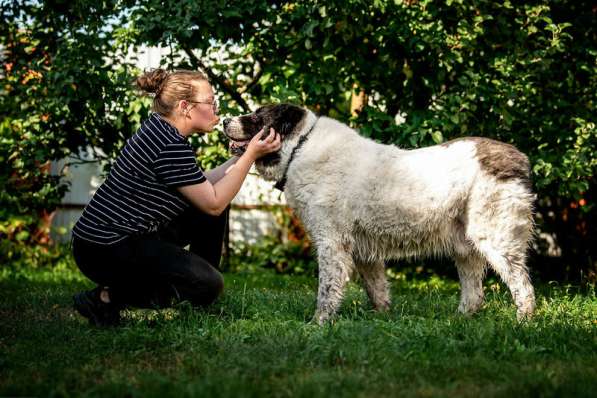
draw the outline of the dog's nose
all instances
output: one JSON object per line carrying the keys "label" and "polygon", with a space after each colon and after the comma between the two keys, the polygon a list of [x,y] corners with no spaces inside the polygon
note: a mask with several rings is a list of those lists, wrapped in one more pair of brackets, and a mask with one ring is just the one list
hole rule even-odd
{"label": "dog's nose", "polygon": [[224,129],[226,129],[228,125],[231,121],[231,119],[229,118],[225,118],[227,119],[224,119],[223,123]]}

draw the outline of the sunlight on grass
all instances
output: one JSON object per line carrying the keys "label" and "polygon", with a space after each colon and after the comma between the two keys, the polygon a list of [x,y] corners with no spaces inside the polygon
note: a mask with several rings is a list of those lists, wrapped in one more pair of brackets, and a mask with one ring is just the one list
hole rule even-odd
{"label": "sunlight on grass", "polygon": [[219,301],[204,310],[194,309],[185,302],[167,310],[125,310],[123,327],[105,330],[92,328],[70,309],[72,293],[93,286],[67,261],[50,268],[33,270],[3,268],[0,272],[2,288],[0,336],[0,395],[179,396],[386,396],[390,395],[411,396],[591,396],[597,387],[597,302],[594,288],[580,290],[571,286],[543,285],[537,288],[538,308],[534,319],[518,324],[510,295],[500,283],[490,280],[485,287],[486,303],[480,312],[470,318],[457,314],[458,282],[436,277],[415,280],[392,278],[393,305],[387,314],[373,311],[360,284],[351,282],[336,321],[320,328],[310,322],[315,308],[317,281],[316,277],[279,275],[269,271],[225,275],[226,291]]}

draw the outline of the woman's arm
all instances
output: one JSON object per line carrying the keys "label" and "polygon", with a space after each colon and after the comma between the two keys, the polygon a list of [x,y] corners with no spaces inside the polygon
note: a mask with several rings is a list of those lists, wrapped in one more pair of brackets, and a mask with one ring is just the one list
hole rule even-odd
{"label": "woman's arm", "polygon": [[272,129],[269,134],[265,139],[261,140],[261,133],[256,134],[247,146],[247,150],[236,162],[224,177],[213,185],[209,180],[202,183],[184,186],[177,188],[181,194],[195,206],[204,212],[211,215],[218,215],[222,213],[239,191],[245,178],[256,159],[268,153],[276,151],[281,147],[280,138]]}
{"label": "woman's arm", "polygon": [[214,184],[216,183],[224,177],[230,167],[232,167],[238,160],[240,156],[234,156],[222,164],[210,170],[204,171],[204,174],[208,181]]}
{"label": "woman's arm", "polygon": [[229,204],[240,189],[245,178],[255,160],[255,159],[246,153],[239,158],[235,165],[229,173],[215,184],[213,184],[208,180],[202,183],[184,186],[178,188],[179,192],[196,207],[208,214],[213,215],[220,215]]}

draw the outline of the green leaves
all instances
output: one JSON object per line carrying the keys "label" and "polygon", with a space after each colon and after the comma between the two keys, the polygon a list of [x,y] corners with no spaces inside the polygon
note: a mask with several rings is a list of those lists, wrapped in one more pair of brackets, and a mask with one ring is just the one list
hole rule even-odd
{"label": "green leaves", "polygon": [[42,216],[56,208],[68,187],[58,176],[50,173],[50,162],[72,154],[78,156],[79,148],[89,145],[98,147],[111,156],[121,141],[130,135],[134,127],[122,110],[131,93],[129,88],[131,77],[124,58],[114,64],[121,54],[120,41],[112,41],[110,34],[120,12],[112,3],[98,4],[87,1],[76,1],[67,5],[33,2],[14,2],[2,7],[3,23],[0,28],[3,68],[0,85],[0,177],[0,216],[2,229],[0,239],[12,239],[23,245],[48,242]]}
{"label": "green leaves", "polygon": [[[211,81],[223,104],[223,114],[238,114],[267,102],[295,102],[350,124],[367,137],[408,148],[427,146],[469,134],[490,137],[513,143],[531,158],[534,184],[540,197],[562,203],[587,197],[595,185],[595,108],[597,88],[597,36],[592,8],[584,1],[518,3],[483,0],[417,1],[330,0],[314,2],[271,2],[260,0],[215,2],[204,0],[163,1],[145,0],[97,4],[87,1],[75,1],[66,6],[35,2],[14,2],[2,9],[7,24],[0,26],[3,68],[0,103],[0,138],[1,182],[7,187],[0,205],[12,211],[33,211],[58,200],[29,194],[49,181],[37,170],[39,163],[75,152],[79,146],[98,146],[112,159],[149,110],[150,100],[138,98],[131,90],[130,81],[138,73],[126,56],[141,45],[162,45],[173,51],[160,62],[166,68],[204,68],[210,72]],[[217,164],[227,154],[222,137],[214,134],[205,140],[193,140],[205,167]],[[367,95],[364,109],[354,116],[350,104],[355,86]],[[16,182],[24,176],[40,180],[17,189]],[[585,212],[595,211],[590,203],[582,207]]]}

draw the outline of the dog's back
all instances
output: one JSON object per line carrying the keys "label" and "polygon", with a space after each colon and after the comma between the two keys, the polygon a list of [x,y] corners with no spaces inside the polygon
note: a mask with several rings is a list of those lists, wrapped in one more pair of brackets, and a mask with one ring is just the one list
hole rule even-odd
{"label": "dog's back", "polygon": [[474,313],[483,303],[483,279],[487,265],[496,271],[508,286],[517,306],[519,319],[531,315],[535,305],[534,291],[526,267],[527,248],[533,233],[532,207],[534,196],[530,189],[528,159],[511,145],[483,138],[466,138],[427,148],[408,151],[389,145],[383,145],[363,137],[344,124],[293,105],[280,104],[262,107],[252,114],[230,119],[225,131],[231,139],[242,140],[250,138],[262,127],[273,125],[283,138],[282,148],[276,156],[256,163],[262,176],[282,184],[288,203],[302,220],[316,248],[319,265],[319,282],[316,321],[322,323],[329,319],[340,305],[347,280],[353,269],[358,270],[373,306],[380,310],[388,308],[390,299],[383,261],[389,258],[443,254],[454,257],[461,284],[460,312]]}
{"label": "dog's back", "polygon": [[528,244],[533,234],[532,204],[535,197],[530,190],[528,158],[510,145],[483,138],[462,139],[431,147],[414,150],[402,150],[394,146],[380,144],[361,136],[349,127],[331,119],[324,118],[297,158],[295,167],[289,174],[289,203],[295,207],[317,246],[321,272],[325,275],[345,275],[349,271],[335,272],[328,267],[355,267],[362,275],[370,296],[377,307],[382,307],[389,302],[389,295],[384,291],[383,264],[385,259],[409,256],[450,255],[455,259],[462,285],[460,311],[468,313],[476,311],[483,301],[482,282],[487,263],[501,276],[511,289],[520,318],[531,314],[534,308],[534,294],[525,264]]}

